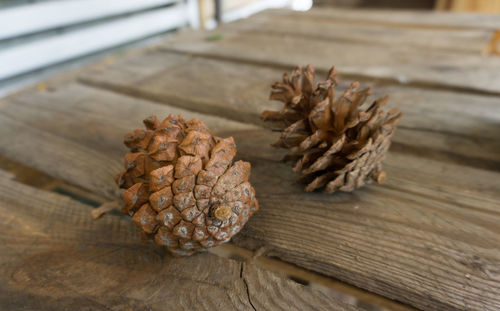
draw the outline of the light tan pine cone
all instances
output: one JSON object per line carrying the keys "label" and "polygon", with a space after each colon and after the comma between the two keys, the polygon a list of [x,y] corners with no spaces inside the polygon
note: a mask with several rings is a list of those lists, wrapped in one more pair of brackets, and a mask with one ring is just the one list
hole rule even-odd
{"label": "light tan pine cone", "polygon": [[145,130],[139,129],[125,135],[125,144],[132,152],[125,155],[125,170],[116,177],[117,184],[122,188],[126,189],[122,196],[124,202],[122,212],[129,215],[141,230],[144,238],[153,239],[158,244],[166,246],[176,256],[188,256],[196,252],[227,242],[239,231],[258,208],[254,190],[248,181],[250,173],[250,163],[241,161],[232,162],[237,150],[233,137],[221,138],[213,136],[204,123],[196,119],[185,122],[181,116],[170,115],[160,123],[155,116],[144,120]]}
{"label": "light tan pine cone", "polygon": [[302,174],[301,181],[307,183],[306,191],[324,188],[324,192],[331,193],[338,191],[351,191],[374,180],[381,184],[387,175],[382,170],[382,162],[390,145],[390,140],[401,116],[397,108],[386,112],[380,108],[388,102],[389,96],[375,100],[371,105],[362,105],[370,93],[370,88],[359,90],[359,83],[354,81],[343,94],[335,100],[334,91],[337,84],[336,73],[334,66],[329,72],[326,81],[315,84],[314,68],[309,65],[304,68],[297,67],[290,78],[285,72],[282,81],[273,83],[270,99],[282,101],[285,107],[280,111],[264,111],[261,116],[262,120],[271,122],[281,133],[281,137],[273,146],[291,149],[284,161],[296,161],[294,172]]}

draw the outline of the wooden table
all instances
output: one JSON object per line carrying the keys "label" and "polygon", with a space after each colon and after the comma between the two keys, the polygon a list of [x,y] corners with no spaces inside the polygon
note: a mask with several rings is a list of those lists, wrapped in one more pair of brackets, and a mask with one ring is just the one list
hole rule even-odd
{"label": "wooden table", "polygon": [[[112,177],[121,170],[125,148],[122,144],[123,133],[141,126],[141,120],[152,113],[163,117],[171,113],[202,119],[218,135],[235,137],[240,158],[252,162],[252,178],[261,208],[233,242],[237,246],[325,275],[409,306],[426,310],[500,310],[500,58],[480,55],[495,29],[500,29],[500,17],[430,13],[337,10],[321,8],[302,13],[274,9],[209,32],[183,31],[156,45],[107,58],[100,63],[52,79],[0,101],[0,155],[84,189],[107,200],[115,200],[119,194]],[[111,213],[96,222],[89,217],[90,207],[65,196],[22,184],[5,171],[0,176],[0,306],[4,309],[66,309],[273,310],[277,309],[366,310],[366,305],[345,303],[330,289],[314,286],[302,286],[251,261],[241,262],[208,254],[174,260],[159,247],[141,244],[132,221]],[[372,185],[348,194],[303,193],[288,165],[278,161],[283,152],[268,146],[277,136],[264,129],[258,116],[262,110],[281,106],[268,100],[269,84],[298,64],[314,64],[321,76],[335,63],[344,89],[353,79],[373,87],[374,96],[391,94],[390,107],[399,106],[404,113],[385,164],[389,180],[383,185]]]}

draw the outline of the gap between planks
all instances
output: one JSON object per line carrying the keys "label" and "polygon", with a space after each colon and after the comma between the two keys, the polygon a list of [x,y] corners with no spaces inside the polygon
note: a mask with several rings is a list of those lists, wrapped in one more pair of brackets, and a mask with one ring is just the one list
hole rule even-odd
{"label": "gap between planks", "polygon": [[70,198],[24,185],[13,180],[12,176],[0,170],[0,209],[3,216],[0,233],[0,305],[9,310],[25,309],[50,310],[89,309],[93,310],[132,309],[162,310],[182,307],[189,310],[228,310],[285,309],[289,306],[296,310],[307,310],[314,308],[326,311],[333,307],[339,310],[362,311],[352,300],[347,303],[338,298],[338,293],[327,289],[302,286],[273,273],[259,268],[252,263],[238,262],[204,253],[186,258],[173,258],[160,246],[141,244],[137,239],[138,229],[127,217],[110,216],[98,222],[88,218],[91,208]]}
{"label": "gap between planks", "polygon": [[[293,33],[270,29],[243,29],[238,32],[243,33],[262,35],[264,34],[276,37],[280,37],[292,35],[298,38],[311,39],[324,41],[327,40],[332,40],[336,42],[342,43],[346,43],[355,45],[368,46],[366,45],[384,47],[388,45],[388,43],[379,41],[372,41],[368,39],[352,38],[353,39],[337,36],[323,35],[313,34],[309,34]],[[458,54],[471,55],[475,55],[477,56],[481,54],[482,48],[477,53],[476,51],[468,50],[457,49],[452,47],[440,47],[434,49],[436,50]],[[421,48],[425,48],[425,45],[414,44],[412,47]],[[450,88],[450,86],[444,85],[445,86],[436,85],[436,87],[445,87]],[[487,45],[487,41],[482,47],[484,48]],[[397,80],[392,80],[388,79],[388,81],[399,81]],[[350,74],[354,76],[356,74]]]}
{"label": "gap between planks", "polygon": [[[406,86],[431,90],[439,90],[470,94],[493,96],[500,96],[500,90],[493,90],[479,89],[475,87],[470,87],[446,84],[433,81],[415,80],[413,79],[409,81],[388,77],[375,76],[368,74],[342,72],[342,67],[338,68],[338,77],[345,79],[363,81],[371,81],[381,85],[385,85]],[[294,69],[295,66],[263,60],[255,59],[247,59],[239,56],[221,55],[216,53],[206,52],[198,52],[181,50],[173,47],[162,46],[158,49],[168,52],[177,54],[216,60],[228,61],[240,64],[245,64],[249,65],[262,66],[269,68],[286,70],[288,72]],[[316,72],[323,75],[327,74],[328,70],[317,68]],[[88,80],[82,79],[81,81],[89,84]]]}
{"label": "gap between planks", "polygon": [[[500,90],[496,91],[490,90],[478,89],[474,87],[468,87],[415,80],[404,82],[396,78],[380,77],[375,77],[371,75],[358,73],[354,74],[340,71],[343,68],[337,68],[338,72],[337,76],[341,79],[375,83],[380,86],[397,86],[410,87],[428,90],[437,90],[448,91],[458,93],[478,95],[495,97],[500,96]],[[220,55],[216,53],[202,52],[190,52],[162,46],[157,49],[170,53],[183,56],[194,57],[204,59],[216,60],[248,65],[259,67],[265,67],[271,69],[279,69],[288,72],[293,70],[295,66],[277,63],[273,61],[269,61],[253,59],[247,59],[236,56]],[[135,92],[121,88],[117,88],[110,84],[94,81],[85,77],[77,77],[78,81],[86,85],[113,91],[136,97],[140,97],[144,98],[144,94],[139,94]],[[327,74],[328,70],[317,68],[316,73],[322,76]],[[158,101],[158,99],[150,96],[148,100]]]}
{"label": "gap between planks", "polygon": [[[274,108],[279,109],[279,103],[266,99],[269,89],[262,80],[271,82],[279,77],[282,72],[276,69],[249,64],[234,63],[227,60],[207,60],[202,57],[193,57],[156,50],[145,53],[126,58],[108,66],[99,65],[79,75],[78,82],[86,86],[181,108],[187,110],[262,126],[264,125],[258,116],[261,111]],[[393,150],[485,169],[500,170],[497,153],[500,147],[495,137],[493,124],[481,115],[480,109],[492,109],[496,96],[474,95],[463,93],[444,91],[433,91],[407,86],[387,86],[383,84],[371,82],[366,84],[373,87],[373,97],[391,94],[393,98],[389,102],[390,108],[398,106],[405,115],[393,140]],[[140,72],[133,76],[132,72],[139,64],[157,62],[164,69],[146,73]],[[198,86],[198,91],[190,94],[184,86],[191,84]],[[349,81],[340,80],[339,90],[341,91],[347,86]],[[238,81],[235,87],[225,87],[232,81]],[[208,72],[199,74],[199,79],[191,76],[199,71]],[[245,90],[241,85],[242,81],[248,83]],[[477,125],[482,124],[486,128],[480,131]],[[458,114],[452,118],[446,116],[451,113]],[[414,144],[425,138],[425,143]],[[170,76],[180,76],[173,81]],[[475,108],[471,107],[470,102],[474,102]],[[135,66],[130,68],[129,61]],[[495,118],[495,112],[490,118]],[[174,60],[163,61],[170,58]],[[162,81],[167,87],[161,85]]]}
{"label": "gap between planks", "polygon": [[[390,153],[386,167],[391,177],[385,186],[368,187],[355,193],[326,196],[319,193],[304,194],[299,186],[294,184],[290,168],[271,159],[279,157],[276,151],[267,146],[273,138],[261,129],[204,115],[202,119],[220,135],[232,133],[238,142],[239,155],[253,164],[252,182],[258,189],[263,207],[248,224],[242,238],[254,237],[273,246],[271,256],[276,256],[320,273],[337,277],[369,290],[428,309],[455,309],[467,304],[494,306],[496,301],[487,290],[479,297],[478,291],[497,286],[496,279],[488,280],[475,268],[478,264],[489,269],[496,269],[497,256],[491,243],[497,239],[498,229],[494,226],[495,216],[478,213],[478,209],[487,211],[496,211],[498,187],[492,183],[498,176],[494,173],[420,158]],[[13,155],[15,146],[26,163],[106,195],[114,193],[116,189],[110,174],[119,170],[119,160],[125,151],[120,141],[124,132],[140,124],[140,116],[152,113],[161,114],[178,113],[182,110],[70,83],[58,86],[50,92],[26,92],[17,102],[12,99],[10,115],[15,116],[20,127],[9,128],[10,120],[0,123],[5,130],[23,134],[25,138],[16,140],[16,144],[3,143],[2,152]],[[48,159],[28,158],[22,153],[37,147],[74,151],[58,158],[56,152]],[[323,232],[304,232],[312,223]],[[308,213],[304,213],[302,199],[308,201]],[[203,116],[184,111],[186,118]],[[89,162],[88,165],[71,167],[80,162]],[[474,278],[474,282],[468,282],[464,275]],[[36,140],[28,143],[27,134]],[[102,154],[94,159],[97,148]],[[55,162],[58,166],[48,167],[49,162]],[[74,171],[60,171],[61,166]],[[430,272],[421,267],[433,266]],[[96,132],[88,132],[89,125]],[[305,218],[307,223],[296,223]],[[107,172],[98,176],[94,172]]]}
{"label": "gap between planks", "polygon": [[[324,27],[308,27],[298,30],[299,36],[294,32],[288,32],[286,36],[266,33],[259,34],[237,31],[241,27],[259,20],[256,16],[244,21],[239,21],[212,31],[182,32],[165,41],[161,46],[166,49],[196,55],[222,56],[232,60],[259,62],[267,65],[276,64],[289,66],[311,62],[311,57],[315,60],[314,65],[328,71],[332,61],[337,65],[339,72],[378,78],[395,83],[431,87],[435,85],[442,88],[487,94],[500,94],[496,84],[498,78],[492,73],[500,67],[500,63],[496,57],[485,57],[470,55],[447,53],[434,49],[416,49],[415,47],[397,44],[388,44],[385,48],[375,45],[366,44],[363,46],[338,42],[333,38],[329,40],[315,40],[311,37],[300,36],[304,32],[311,35],[322,35],[325,31]],[[277,15],[278,22],[282,22],[283,15]],[[380,35],[387,40],[391,34]],[[219,35],[217,40],[209,39],[215,35]],[[306,12],[298,16],[307,16]]]}
{"label": "gap between planks", "polygon": [[327,277],[283,261],[278,258],[265,257],[267,249],[265,247],[252,251],[236,245],[232,243],[228,243],[216,248],[210,250],[211,253],[227,258],[234,259],[241,261],[250,262],[263,269],[281,274],[287,275],[292,280],[298,283],[307,286],[318,287],[325,287],[356,299],[364,306],[373,311],[372,308],[383,310],[403,311],[418,310],[412,307],[351,285],[345,283],[336,279]]}
{"label": "gap between planks", "polygon": [[291,18],[303,18],[313,20],[323,20],[330,21],[334,20],[343,23],[369,26],[376,25],[394,27],[436,30],[492,30],[500,28],[500,23],[496,14],[472,13],[457,13],[430,11],[395,10],[367,9],[329,8],[325,7],[317,8],[313,8],[306,12],[288,11],[281,9],[271,9],[266,11],[265,14],[277,18],[287,15]]}
{"label": "gap between planks", "polygon": [[[338,293],[339,300],[350,304],[354,304],[364,310],[374,311],[383,310],[406,311],[417,310],[413,308],[345,283],[316,273],[282,261],[274,258],[265,257],[265,253],[259,252],[254,252],[237,246],[231,243],[228,243],[215,248],[210,249],[209,252],[218,256],[242,262],[250,263],[261,269],[275,273],[286,277],[299,284],[313,288],[319,288],[324,287]],[[106,198],[95,194],[81,188],[56,179],[44,173],[32,168],[28,167],[6,158],[0,157],[0,177],[11,179],[26,185],[62,195],[90,206],[96,207],[103,203],[108,202]],[[110,212],[115,215],[119,215],[130,221],[129,219],[117,211]]]}
{"label": "gap between planks", "polygon": [[[391,150],[412,155],[416,155],[449,161],[450,160],[458,164],[491,170],[500,171],[500,166],[497,160],[471,155],[465,156],[453,152],[429,148],[424,150],[421,146],[411,146],[407,144],[402,144],[394,139],[391,145]],[[202,111],[190,105],[185,105],[186,99],[181,99],[172,95],[168,100],[169,105],[190,111],[241,122],[248,123],[259,126],[263,126],[262,122],[247,117],[238,111],[226,111],[223,114],[216,105],[212,107],[208,104],[205,105],[205,109]],[[76,80],[83,85],[128,96],[139,99],[152,101],[161,104],[165,104],[166,100],[150,93],[140,91],[136,89],[128,88],[102,82],[96,81],[82,77],[80,77]],[[429,129],[410,127],[403,125],[398,125],[400,130],[408,130],[414,132],[429,132]],[[433,130],[433,134],[443,134],[443,136],[456,136],[457,134],[444,131]],[[352,80],[362,81],[362,79],[357,79],[348,75],[339,75],[343,78],[345,77]],[[389,84],[380,83],[377,79],[376,83],[381,86]],[[472,141],[473,137],[463,137]],[[427,88],[430,89],[440,89],[438,88]],[[317,71],[321,74],[323,72]]]}
{"label": "gap between planks", "polygon": [[[485,29],[494,30],[495,28],[476,27],[471,25],[462,26],[458,25],[447,25],[427,24],[411,23],[395,22],[379,20],[356,20],[345,18],[339,16],[335,18],[335,22],[340,24],[352,25],[375,26],[381,26],[403,28],[414,29],[437,30],[448,30],[452,31],[463,30],[483,30]],[[333,20],[329,17],[323,16],[305,15],[300,18],[307,19],[317,21],[327,21],[329,22]]]}
{"label": "gap between planks", "polygon": [[[217,30],[237,30],[241,32],[270,33],[274,35],[292,36],[339,42],[388,47],[397,46],[406,46],[421,50],[431,50],[444,51],[457,54],[481,55],[484,48],[490,40],[494,31],[485,29],[471,30],[444,30],[391,27],[376,25],[361,25],[350,23],[345,24],[335,19],[316,19],[298,18],[291,13],[282,15],[278,18],[265,11],[249,19],[224,25]],[[306,12],[304,17],[308,17]]]}

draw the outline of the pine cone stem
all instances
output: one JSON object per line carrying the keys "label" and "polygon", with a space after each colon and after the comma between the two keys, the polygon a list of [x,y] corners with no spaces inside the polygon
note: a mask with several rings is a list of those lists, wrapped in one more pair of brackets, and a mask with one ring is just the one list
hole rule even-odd
{"label": "pine cone stem", "polygon": [[377,171],[373,171],[370,176],[373,180],[379,184],[383,184],[386,181],[387,175],[385,171],[375,170]]}

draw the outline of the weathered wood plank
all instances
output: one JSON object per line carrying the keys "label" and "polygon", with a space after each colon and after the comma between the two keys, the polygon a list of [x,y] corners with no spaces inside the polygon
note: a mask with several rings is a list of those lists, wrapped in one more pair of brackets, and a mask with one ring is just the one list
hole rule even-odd
{"label": "weathered wood plank", "polygon": [[299,18],[295,11],[284,11],[278,18],[273,11],[264,11],[248,19],[224,25],[224,28],[254,33],[266,33],[278,36],[291,36],[311,38],[341,42],[355,43],[388,48],[395,46],[404,46],[413,47],[419,50],[427,50],[431,49],[442,50],[448,53],[466,53],[480,55],[485,47],[490,42],[494,30],[480,29],[441,29],[398,27],[382,25],[350,23],[336,18],[315,18],[314,12],[308,12]]}
{"label": "weathered wood plank", "polygon": [[292,263],[282,261],[278,259],[265,256],[265,248],[261,248],[255,251],[240,247],[231,242],[220,247],[211,249],[210,252],[226,258],[236,258],[250,260],[263,269],[286,275],[293,280],[301,284],[305,284],[319,290],[326,287],[343,294],[340,298],[345,302],[350,304],[354,304],[367,311],[380,311],[384,310],[401,311],[416,311],[417,309],[408,305],[395,301],[357,287],[350,285],[338,280],[300,267]]}
{"label": "weathered wood plank", "polygon": [[[500,240],[498,204],[500,194],[499,173],[472,168],[414,156],[404,153],[390,153],[385,165],[390,178],[385,186],[370,186],[350,194],[325,195],[318,193],[303,194],[300,185],[294,184],[290,167],[276,161],[280,156],[280,151],[269,148],[268,144],[276,138],[265,130],[231,123],[238,126],[228,128],[237,141],[239,157],[251,161],[253,169],[251,182],[256,189],[262,210],[251,220],[238,243],[250,247],[249,241],[257,241],[257,245],[267,245],[271,255],[321,273],[332,276],[391,298],[428,310],[459,309],[497,310],[500,306],[500,298],[495,294],[500,288]],[[82,180],[97,180],[84,186],[98,193],[110,195],[115,186],[110,176],[99,182],[101,176],[94,173],[120,166],[122,149],[120,139],[123,129],[118,124],[120,120],[136,120],[137,127],[142,116],[153,112],[164,115],[172,111],[172,107],[127,99],[119,95],[108,94],[96,95],[105,92],[72,84],[65,86],[56,86],[53,92],[21,94],[1,105],[0,133],[11,133],[31,139],[0,140],[0,152],[25,161],[22,152],[29,154],[36,152],[41,144],[52,153],[37,153],[38,165],[50,173],[58,166],[75,171],[72,176],[66,175],[66,179],[78,183]],[[61,160],[57,155],[59,148],[73,149],[73,157]],[[20,110],[14,115],[5,114],[14,106],[25,106],[24,112]],[[58,141],[44,137],[48,133],[69,144],[57,146]],[[70,160],[76,163],[86,162],[86,166],[71,167]],[[104,160],[92,156],[98,149]],[[203,120],[223,120],[207,116]],[[88,97],[76,93],[89,93]],[[56,174],[65,175],[62,169]],[[80,100],[68,100],[72,96]],[[39,111],[49,113],[45,117]],[[84,147],[75,150],[75,145]],[[12,128],[13,119],[17,127]],[[92,128],[92,132],[81,129]]]}
{"label": "weathered wood plank", "polygon": [[[262,104],[268,102],[267,97],[269,92],[268,85],[273,79],[280,78],[282,74],[273,69],[237,64],[214,60],[195,58],[154,49],[146,52],[102,63],[78,74],[81,82],[94,86],[113,90],[137,97],[167,103],[175,106],[208,114],[219,115],[243,122],[260,124],[259,115]],[[273,106],[279,108],[279,103]]]}
{"label": "weathered wood plank", "polygon": [[[279,79],[285,69],[267,68],[246,64],[233,63],[222,60],[213,60],[169,53],[159,50],[154,50],[116,60],[112,63],[101,64],[79,75],[80,81],[93,86],[174,105],[188,109],[221,116],[239,121],[262,124],[259,118],[261,112],[268,109],[281,109],[281,103],[268,101],[271,82]],[[497,138],[500,127],[500,106],[496,97],[475,95],[436,90],[427,90],[419,88],[381,85],[370,82],[361,83],[374,89],[372,98],[390,94],[389,107],[400,107],[404,116],[394,138],[394,150],[407,152],[473,166],[500,170],[500,142]],[[351,80],[341,80],[340,91],[349,84]]]}
{"label": "weathered wood plank", "polygon": [[[58,178],[94,191],[113,200],[120,191],[114,187],[110,187],[117,172],[122,170],[122,159],[127,150],[122,142],[124,134],[131,130],[142,126],[142,120],[148,115],[157,114],[164,117],[170,113],[183,115],[187,118],[201,118],[216,133],[254,127],[225,119],[203,115],[173,107],[162,107],[146,101],[97,90],[77,84],[49,86],[50,91],[36,91],[25,93],[28,97],[23,100],[14,99],[10,104],[0,102],[0,125],[2,136],[1,154],[38,169]],[[45,142],[41,144],[33,144],[33,136]],[[93,174],[81,174],[86,171]],[[50,157],[50,162],[45,158]],[[82,154],[86,155],[83,160]]]}
{"label": "weathered wood plank", "polygon": [[[283,66],[290,67],[299,64],[314,64],[317,68],[327,71],[334,63],[341,74],[382,80],[387,82],[466,91],[499,95],[500,75],[500,57],[484,57],[477,55],[460,54],[437,50],[417,50],[413,47],[392,45],[390,49],[384,46],[333,41],[310,37],[267,33],[240,32],[229,28],[208,32],[182,32],[161,44],[166,50],[215,58],[221,58],[239,62],[244,62],[269,66]],[[218,34],[218,40],[209,40],[214,34]]]}
{"label": "weathered wood plank", "polygon": [[177,310],[254,310],[259,307],[276,310],[332,310],[358,310],[357,307],[340,302],[332,291],[314,289],[300,285],[250,264],[238,262],[208,254],[201,254],[187,258],[173,259],[160,247],[140,244],[137,230],[131,222],[123,217],[108,215],[97,222],[90,218],[90,207],[63,196],[28,187],[11,180],[0,173],[0,211],[2,218],[0,230],[0,305],[7,310],[55,310],[82,309],[103,310],[118,309]]}
{"label": "weathered wood plank", "polygon": [[313,8],[305,13],[299,12],[287,12],[283,10],[269,10],[269,13],[278,17],[284,14],[290,15],[301,19],[328,20],[333,20],[347,22],[355,24],[382,25],[387,25],[397,27],[402,27],[432,29],[487,29],[491,30],[500,28],[500,21],[497,14],[465,13],[456,13],[433,11],[410,11],[398,10],[396,15],[394,10],[352,9],[320,7],[322,8]]}
{"label": "weathered wood plank", "polygon": [[[277,274],[281,276],[285,276],[293,281],[310,287],[318,291],[321,291],[326,288],[328,292],[334,291],[339,300],[348,304],[357,306],[361,309],[368,311],[380,311],[384,310],[405,311],[414,311],[415,309],[407,305],[402,304],[378,295],[329,277],[307,270],[286,262],[272,258],[259,256],[257,252],[242,248],[231,244],[225,244],[220,247],[210,249],[209,252],[225,258],[235,259],[239,261],[250,262],[260,268]],[[76,187],[55,179],[35,169],[28,167],[5,158],[0,157],[0,176],[4,175],[5,178],[12,178],[25,185],[68,196],[82,203],[95,207],[100,203],[106,202],[103,198],[83,189]],[[98,208],[94,208],[91,212],[93,217]],[[113,204],[116,208],[116,201],[106,201]],[[115,215],[120,214],[116,211],[111,213]],[[255,293],[251,289],[250,294]]]}
{"label": "weathered wood plank", "polygon": [[[394,153],[390,154],[384,165],[390,177],[384,186],[368,187],[351,194],[340,194],[330,197],[320,194],[304,195],[301,191],[301,186],[292,184],[293,176],[289,167],[263,160],[261,151],[259,158],[248,156],[253,165],[253,174],[262,209],[235,240],[239,246],[258,249],[263,246],[268,249],[267,256],[274,256],[324,274],[331,275],[347,282],[410,304],[425,310],[465,309],[478,310],[494,310],[500,307],[496,294],[500,289],[500,232],[497,225],[500,220],[499,206],[500,174]],[[494,181],[491,185],[472,189],[486,180]],[[246,140],[244,144],[254,145],[263,141],[260,137],[253,142]],[[249,133],[243,137],[257,137]],[[247,150],[240,143],[239,150]]]}

